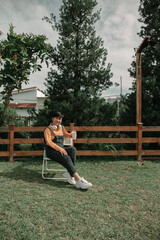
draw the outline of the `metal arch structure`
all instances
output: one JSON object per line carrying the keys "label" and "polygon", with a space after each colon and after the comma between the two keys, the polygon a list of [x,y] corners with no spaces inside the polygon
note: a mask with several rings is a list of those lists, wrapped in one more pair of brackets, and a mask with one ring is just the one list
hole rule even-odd
{"label": "metal arch structure", "polygon": [[146,47],[151,46],[151,36],[146,36],[139,47],[138,48],[136,52],[136,123],[138,124],[142,122],[142,67],[141,54],[142,50]]}
{"label": "metal arch structure", "polygon": [[144,48],[156,45],[156,43],[151,40],[151,36],[146,36],[138,48],[135,55],[136,55],[136,123],[138,127],[138,137],[137,135],[138,140],[137,147],[138,155],[138,159],[136,160],[141,161],[142,159],[142,124],[143,126],[142,119],[142,69],[141,52],[142,52]]}

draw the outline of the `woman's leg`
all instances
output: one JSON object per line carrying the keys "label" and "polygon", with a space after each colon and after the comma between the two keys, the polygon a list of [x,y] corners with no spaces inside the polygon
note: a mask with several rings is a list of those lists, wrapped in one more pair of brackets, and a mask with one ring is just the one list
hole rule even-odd
{"label": "woman's leg", "polygon": [[76,148],[74,147],[65,147],[66,152],[67,152],[71,159],[74,165],[75,165],[76,161]]}
{"label": "woman's leg", "polygon": [[[76,148],[74,147],[66,147],[65,149],[70,157],[74,165],[75,165],[76,159]],[[73,175],[73,176],[77,182],[78,181],[81,179],[81,178],[77,172],[76,171]]]}
{"label": "woman's leg", "polygon": [[59,163],[66,168],[71,176],[72,177],[74,177],[76,181],[76,186],[77,188],[86,189],[92,186],[92,184],[88,182],[84,179],[80,177],[78,173],[77,173],[73,163],[69,155],[63,155],[59,152],[48,148],[46,148],[46,153],[47,157]]}
{"label": "woman's leg", "polygon": [[72,161],[69,155],[63,155],[59,152],[48,148],[47,147],[46,152],[47,157],[48,157],[54,161],[58,162],[60,164],[67,169],[67,170],[70,174],[72,177],[76,172],[76,170]]}
{"label": "woman's leg", "polygon": [[73,178],[74,177],[76,181],[79,181],[81,178],[77,172],[76,172],[73,174]]}

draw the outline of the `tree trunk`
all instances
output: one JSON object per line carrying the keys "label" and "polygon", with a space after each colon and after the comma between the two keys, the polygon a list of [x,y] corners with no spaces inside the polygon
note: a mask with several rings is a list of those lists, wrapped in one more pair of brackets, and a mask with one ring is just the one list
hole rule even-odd
{"label": "tree trunk", "polygon": [[7,94],[6,101],[4,103],[4,109],[1,121],[0,122],[0,126],[2,126],[7,116],[7,111],[10,100],[12,94],[12,90],[9,90]]}

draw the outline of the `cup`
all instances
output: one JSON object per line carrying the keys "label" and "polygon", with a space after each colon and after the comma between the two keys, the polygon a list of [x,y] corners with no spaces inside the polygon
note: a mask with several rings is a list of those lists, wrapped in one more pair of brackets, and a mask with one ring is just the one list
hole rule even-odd
{"label": "cup", "polygon": [[77,133],[74,129],[72,132],[72,137],[74,141],[77,137]]}

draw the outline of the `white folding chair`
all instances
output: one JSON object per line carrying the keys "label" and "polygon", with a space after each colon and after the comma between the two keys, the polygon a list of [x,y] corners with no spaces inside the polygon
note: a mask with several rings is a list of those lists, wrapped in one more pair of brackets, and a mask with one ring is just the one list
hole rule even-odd
{"label": "white folding chair", "polygon": [[[64,177],[49,177],[45,176],[45,174],[50,172],[54,173],[54,175],[58,173],[63,173],[68,171],[65,169],[61,169],[53,168],[55,169],[51,168],[53,169],[48,168],[48,161],[52,160],[46,156],[46,150],[44,150],[43,158],[42,169],[42,178],[45,179],[58,180],[62,180],[66,179],[64,180],[68,179]],[[71,138],[64,138],[64,145],[67,146],[73,146],[73,139]],[[52,162],[53,164],[53,161]]]}
{"label": "white folding chair", "polygon": [[45,174],[51,172],[55,174],[58,173],[63,173],[67,171],[66,169],[59,169],[53,168],[55,169],[48,168],[48,161],[52,160],[46,156],[46,150],[44,150],[43,158],[42,169],[42,178],[45,179],[57,180],[62,179],[67,179],[63,177],[49,177],[45,176]]}

